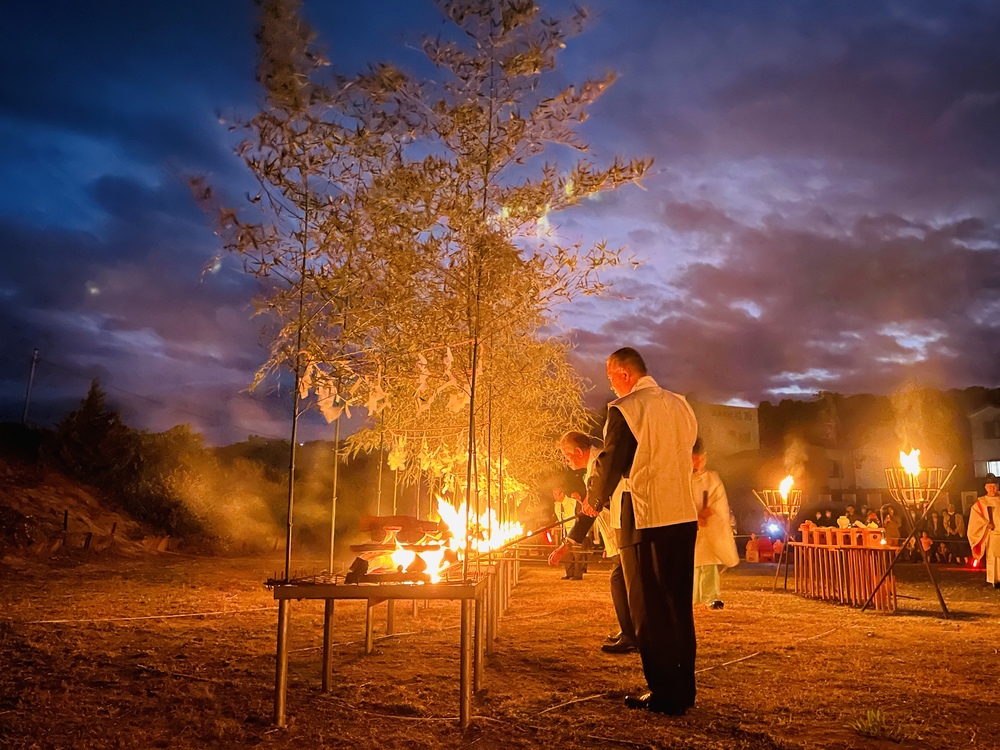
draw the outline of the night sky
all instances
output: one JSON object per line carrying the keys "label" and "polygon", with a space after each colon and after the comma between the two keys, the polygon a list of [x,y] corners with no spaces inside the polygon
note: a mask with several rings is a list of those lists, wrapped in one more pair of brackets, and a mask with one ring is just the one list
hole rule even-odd
{"label": "night sky", "polygon": [[[1000,2],[950,2],[749,2],[602,0],[589,4],[593,23],[565,49],[559,75],[569,82],[615,70],[620,79],[597,104],[582,131],[598,164],[617,154],[656,159],[642,189],[630,186],[551,220],[562,238],[627,245],[645,264],[615,276],[616,298],[588,299],[561,309],[556,333],[571,336],[580,372],[594,379],[591,404],[609,399],[602,360],[618,346],[636,345],[662,385],[707,401],[753,404],[827,391],[889,393],[910,382],[949,388],[1000,382]],[[132,426],[160,430],[186,422],[215,442],[288,434],[287,393],[245,391],[266,350],[249,303],[256,287],[232,258],[205,272],[219,246],[208,217],[195,205],[186,181],[197,174],[231,191],[235,206],[248,178],[222,119],[253,113],[261,97],[256,87],[253,4],[248,0],[158,2],[20,2],[6,11],[0,35],[0,317],[0,420],[21,420],[32,349],[40,350],[28,421],[46,425],[80,400],[96,375]],[[418,41],[445,28],[440,13],[425,0],[375,0],[355,3],[307,1],[304,7],[336,69],[355,73],[366,63],[389,59],[417,73],[426,69]],[[331,429],[310,421],[307,437],[329,437]]]}

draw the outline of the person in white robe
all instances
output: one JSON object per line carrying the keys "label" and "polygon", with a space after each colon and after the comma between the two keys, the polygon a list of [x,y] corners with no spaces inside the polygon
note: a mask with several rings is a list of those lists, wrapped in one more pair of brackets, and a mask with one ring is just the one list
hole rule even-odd
{"label": "person in white robe", "polygon": [[696,502],[698,506],[698,529],[695,549],[693,603],[706,605],[711,609],[722,609],[724,605],[721,596],[721,574],[724,569],[736,566],[740,562],[730,522],[730,510],[724,485],[716,472],[706,470],[707,454],[699,437],[692,450],[693,471],[692,483]]}
{"label": "person in white robe", "polygon": [[982,559],[985,570],[987,583],[1000,589],[1000,534],[997,530],[997,525],[1000,520],[1000,484],[993,475],[988,475],[985,484],[985,495],[979,498],[972,508],[967,526],[967,532],[973,559]]}

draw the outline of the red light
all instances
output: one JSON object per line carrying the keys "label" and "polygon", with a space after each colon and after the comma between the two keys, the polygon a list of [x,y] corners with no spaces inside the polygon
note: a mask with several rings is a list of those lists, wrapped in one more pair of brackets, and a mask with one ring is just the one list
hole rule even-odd
{"label": "red light", "polygon": [[554,543],[554,540],[552,536],[551,531],[546,531],[545,535],[546,541],[549,545],[550,544]]}
{"label": "red light", "polygon": [[978,558],[974,558],[972,561],[972,567],[974,568],[978,568],[979,566],[979,562],[980,562]]}

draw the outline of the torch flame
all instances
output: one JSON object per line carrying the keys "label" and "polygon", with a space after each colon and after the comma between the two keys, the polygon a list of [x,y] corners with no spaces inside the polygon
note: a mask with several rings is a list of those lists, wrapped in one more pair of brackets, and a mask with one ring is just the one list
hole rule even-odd
{"label": "torch flame", "polygon": [[900,462],[904,470],[911,475],[916,476],[920,473],[921,469],[919,459],[920,449],[913,449],[908,455],[900,450]]}
{"label": "torch flame", "polygon": [[779,487],[779,492],[783,500],[787,500],[794,482],[792,475],[788,475],[785,479],[780,482]]}

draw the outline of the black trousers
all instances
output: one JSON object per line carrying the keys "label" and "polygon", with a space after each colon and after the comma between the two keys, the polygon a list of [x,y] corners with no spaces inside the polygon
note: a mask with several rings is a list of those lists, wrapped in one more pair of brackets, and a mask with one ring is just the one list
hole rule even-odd
{"label": "black trousers", "polygon": [[622,548],[621,557],[630,613],[647,683],[656,700],[671,707],[685,708],[694,705],[696,641],[692,603],[694,550],[697,533],[697,521],[643,530],[639,542]]}
{"label": "black trousers", "polygon": [[610,574],[610,585],[612,601],[623,640],[635,643],[635,634],[629,609],[627,591],[620,556]]}

